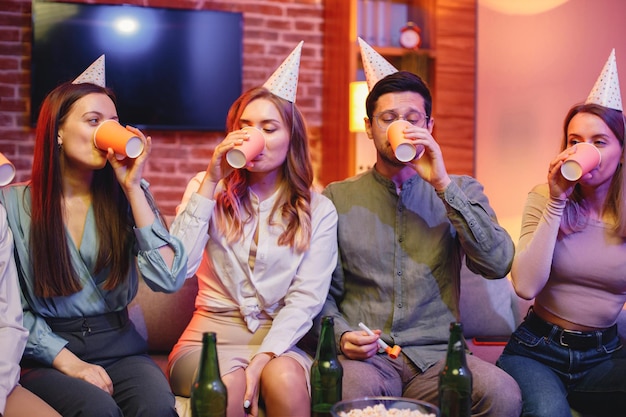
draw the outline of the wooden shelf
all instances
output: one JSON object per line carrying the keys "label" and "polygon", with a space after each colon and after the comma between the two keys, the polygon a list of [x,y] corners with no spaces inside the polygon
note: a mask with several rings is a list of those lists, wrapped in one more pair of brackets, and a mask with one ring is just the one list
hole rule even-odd
{"label": "wooden shelf", "polygon": [[[415,72],[427,80],[433,93],[433,115],[436,120],[436,138],[442,147],[448,168],[451,173],[473,174],[474,112],[476,0],[393,0],[394,3],[407,4],[407,19],[417,23],[422,30],[424,50],[412,51],[400,47],[370,45],[397,68]],[[355,134],[349,132],[349,86],[351,81],[356,81],[362,64],[357,42],[358,0],[325,0],[324,17],[324,67],[322,145],[322,165],[320,182],[325,185],[332,181],[341,180],[353,175],[357,170]]]}
{"label": "wooden shelf", "polygon": [[[431,49],[424,49],[412,50],[396,47],[382,47],[378,46],[372,48],[383,56],[388,57],[397,57],[407,55],[427,55],[432,58],[436,58],[436,52]],[[361,59],[360,52],[358,58]]]}

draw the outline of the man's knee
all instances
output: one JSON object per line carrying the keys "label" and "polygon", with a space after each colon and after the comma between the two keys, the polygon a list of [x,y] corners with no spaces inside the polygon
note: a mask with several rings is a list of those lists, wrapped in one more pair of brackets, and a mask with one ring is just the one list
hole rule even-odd
{"label": "man's knee", "polygon": [[483,379],[478,376],[474,376],[474,389],[473,398],[474,400],[473,413],[486,413],[486,415],[494,415],[505,417],[517,417],[521,415],[522,405],[521,391],[516,381],[510,375],[495,366],[491,373]]}

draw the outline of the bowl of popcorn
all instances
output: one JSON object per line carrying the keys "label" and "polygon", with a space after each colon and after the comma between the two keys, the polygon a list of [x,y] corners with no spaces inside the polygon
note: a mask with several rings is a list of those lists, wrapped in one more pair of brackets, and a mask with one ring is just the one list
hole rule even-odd
{"label": "bowl of popcorn", "polygon": [[367,397],[363,398],[341,401],[333,405],[330,414],[334,417],[440,417],[440,410],[432,404],[422,401],[399,397]]}

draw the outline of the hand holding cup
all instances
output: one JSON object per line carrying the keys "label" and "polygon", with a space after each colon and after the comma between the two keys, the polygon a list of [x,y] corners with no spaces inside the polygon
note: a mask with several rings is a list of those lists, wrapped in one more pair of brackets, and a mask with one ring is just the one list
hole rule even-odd
{"label": "hand holding cup", "polygon": [[584,142],[581,142],[574,145],[575,151],[567,157],[561,166],[561,173],[565,179],[572,181],[576,181],[594,169],[598,167],[601,161],[601,155],[599,150],[592,144]]}
{"label": "hand holding cup", "polygon": [[393,121],[387,128],[387,137],[397,159],[402,162],[408,162],[415,159],[419,159],[423,154],[425,150],[424,146],[420,145],[415,145],[409,140],[405,138],[404,132],[405,128],[414,126],[406,120],[400,120]]}
{"label": "hand holding cup", "polygon": [[110,147],[115,153],[115,154],[122,158],[128,157],[133,159],[138,157],[144,151],[144,143],[142,139],[134,133],[127,129],[115,120],[109,119],[101,123],[94,132],[94,143],[97,148],[106,152]]}
{"label": "hand holding cup", "polygon": [[252,126],[247,126],[242,129],[248,134],[248,140],[244,140],[242,144],[236,146],[227,152],[226,159],[230,166],[236,169],[242,168],[249,164],[252,160],[262,152],[265,146],[265,138],[262,131]]}

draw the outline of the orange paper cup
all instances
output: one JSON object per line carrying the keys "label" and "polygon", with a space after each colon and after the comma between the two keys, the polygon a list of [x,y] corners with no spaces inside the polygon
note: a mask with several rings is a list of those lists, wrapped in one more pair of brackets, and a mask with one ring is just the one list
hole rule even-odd
{"label": "orange paper cup", "polygon": [[593,144],[582,142],[575,145],[576,151],[565,160],[561,167],[561,173],[565,179],[572,181],[576,181],[600,165],[601,157],[600,152]]}
{"label": "orange paper cup", "polygon": [[406,139],[403,132],[406,127],[411,127],[412,124],[404,120],[396,120],[389,125],[387,129],[387,137],[397,159],[402,162],[407,162],[422,156],[425,150],[423,146],[416,146]]}
{"label": "orange paper cup", "polygon": [[123,157],[136,158],[143,152],[144,146],[142,139],[123,126],[115,120],[110,119],[103,122],[97,127],[94,133],[94,143],[97,148],[106,151],[110,148],[118,155]]}
{"label": "orange paper cup", "polygon": [[242,129],[248,133],[250,139],[242,141],[244,142],[240,145],[236,145],[233,149],[229,150],[226,156],[227,161],[231,167],[237,169],[245,167],[253,159],[261,153],[265,146],[265,138],[262,131],[254,127],[249,126]]}
{"label": "orange paper cup", "polygon": [[13,180],[16,171],[14,165],[0,152],[0,187],[8,184]]}

